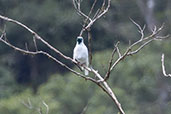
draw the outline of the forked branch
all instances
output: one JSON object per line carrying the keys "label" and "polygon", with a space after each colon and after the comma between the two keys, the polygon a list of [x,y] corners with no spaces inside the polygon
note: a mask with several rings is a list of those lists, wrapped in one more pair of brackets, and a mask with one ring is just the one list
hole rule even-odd
{"label": "forked branch", "polygon": [[63,53],[52,46],[46,41],[35,32],[31,29],[25,25],[20,22],[13,19],[11,19],[7,17],[0,15],[0,19],[2,19],[6,21],[14,23],[20,26],[30,32],[33,36],[34,37],[38,40],[39,40],[49,48],[54,51],[54,52],[58,54],[64,58],[73,62],[76,62],[71,59],[73,58],[68,57],[65,55]]}
{"label": "forked branch", "polygon": [[92,16],[91,15],[97,2],[97,0],[94,0],[94,1],[88,14],[85,14],[81,9],[81,4],[82,0],[73,0],[73,3],[74,7],[79,15],[83,17],[83,22],[84,24],[82,29],[80,33],[80,36],[82,36],[83,32],[88,29],[91,28],[92,25],[100,18],[107,13],[110,7],[111,1],[112,0],[107,0],[107,7],[106,4],[106,0],[103,0],[103,2],[101,6],[97,9],[98,10],[93,12],[97,12]]}
{"label": "forked branch", "polygon": [[116,59],[116,60],[111,66],[111,61],[109,65],[110,70],[108,70],[104,79],[105,79],[105,82],[108,78],[109,80],[110,73],[117,65],[118,64],[125,58],[128,56],[133,55],[137,53],[141,50],[147,45],[153,41],[157,40],[161,40],[165,39],[169,37],[169,35],[163,36],[161,36],[159,35],[162,30],[163,30],[164,26],[164,24],[160,27],[159,28],[155,27],[154,28],[150,35],[146,37],[145,37],[144,33],[145,27],[144,25],[143,28],[137,23],[131,19],[131,20],[133,23],[134,24],[138,27],[138,31],[141,35],[140,39],[132,44],[129,45],[124,53],[122,55],[119,48],[117,44],[116,47],[116,51],[118,55],[118,59]]}
{"label": "forked branch", "polygon": [[114,55],[117,51],[118,53],[118,48],[119,42],[117,42],[116,45],[115,45],[113,50],[112,53],[111,59],[109,60],[108,71],[107,70],[106,74],[104,78],[104,82],[105,81],[109,78],[111,72],[110,68],[111,69],[113,61]]}

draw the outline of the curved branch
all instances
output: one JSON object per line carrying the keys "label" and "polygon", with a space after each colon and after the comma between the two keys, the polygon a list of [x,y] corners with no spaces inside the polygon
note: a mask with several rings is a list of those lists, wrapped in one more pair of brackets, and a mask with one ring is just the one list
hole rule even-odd
{"label": "curved branch", "polygon": [[54,57],[48,53],[43,51],[31,51],[22,49],[17,47],[2,39],[2,35],[1,34],[0,41],[2,42],[8,46],[14,49],[15,50],[25,54],[35,55],[42,54],[48,57],[54,61],[67,69],[71,72],[75,74],[80,77],[84,78],[85,80],[89,80],[93,82],[96,82],[96,80],[90,77],[85,76],[82,74],[72,69],[65,64],[58,60]]}
{"label": "curved branch", "polygon": [[162,54],[161,59],[162,65],[162,69],[163,75],[167,77],[171,77],[171,74],[167,74],[166,71],[164,63],[164,54]]}
{"label": "curved branch", "polygon": [[[161,40],[165,39],[169,37],[169,35],[163,36],[158,36],[159,33],[163,30],[164,26],[164,24],[162,24],[162,26],[158,28],[156,27],[154,27],[154,29],[150,35],[145,37],[143,36],[145,36],[144,33],[145,25],[142,29],[141,26],[130,18],[133,24],[137,26],[141,35],[141,38],[137,41],[132,44],[128,47],[127,47],[126,51],[122,54],[120,52],[118,46],[117,48],[118,56],[119,56],[118,58],[113,64],[110,69],[111,72],[121,60],[122,61],[125,57],[126,57],[137,53],[147,45],[153,41],[156,40]],[[135,50],[132,49],[135,47],[138,46]]]}
{"label": "curved branch", "polygon": [[73,59],[65,55],[58,50],[52,46],[46,41],[35,32],[31,29],[25,25],[18,21],[4,16],[0,15],[0,18],[6,21],[14,23],[24,28],[32,34],[35,38],[39,40],[52,50],[64,58],[71,61],[75,63],[75,61],[71,60]]}

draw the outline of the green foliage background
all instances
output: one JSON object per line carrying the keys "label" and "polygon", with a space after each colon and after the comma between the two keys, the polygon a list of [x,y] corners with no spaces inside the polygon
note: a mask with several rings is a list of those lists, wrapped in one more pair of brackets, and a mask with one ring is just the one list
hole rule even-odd
{"label": "green foliage background", "polygon": [[[45,114],[46,110],[45,106],[42,104],[42,100],[46,102],[49,106],[49,114],[80,114],[87,105],[86,114],[117,114],[118,111],[114,104],[107,95],[94,84],[91,83],[75,76],[62,67],[45,57],[40,55],[32,57],[28,55],[24,55],[13,50],[1,43],[0,44],[0,114],[38,114],[39,107],[43,112]],[[171,55],[170,51],[171,47],[171,40],[168,39],[161,42],[154,42],[142,50],[136,55],[128,57],[118,65],[112,73],[109,82],[111,87],[117,96],[127,114],[171,114],[171,78],[167,78],[162,75],[161,66],[161,54],[165,53],[167,72],[171,72]],[[0,14],[4,15],[17,20],[25,24],[42,36],[48,42],[68,56],[72,57],[72,51],[75,45],[75,40],[81,29],[82,20],[77,14],[72,5],[72,0],[5,0],[0,0]],[[136,0],[122,1],[116,0],[112,0],[111,8],[106,15],[95,23],[91,31],[93,36],[92,44],[93,56],[93,68],[98,69],[101,74],[105,74],[112,50],[114,44],[119,40],[121,43],[119,47],[124,51],[129,44],[129,40],[133,42],[139,39],[140,36],[136,28],[128,18],[131,17],[142,26],[146,23],[144,17],[141,13]],[[30,50],[34,50],[31,34],[19,27],[13,24],[0,21],[2,29],[4,24],[6,25],[7,36],[9,41],[19,47],[25,48],[25,43],[27,43]],[[155,14],[155,17],[159,24],[158,26],[164,22],[166,27],[162,34],[171,34],[171,9],[169,6],[169,0],[155,0],[156,5],[154,10]],[[64,60],[50,50],[38,41],[38,48],[47,51],[70,66],[75,67],[69,62]],[[83,2],[83,8],[86,13],[92,3],[85,0]],[[25,102],[26,104],[29,98],[32,104],[31,110],[29,109],[22,103]],[[86,45],[87,43],[86,34],[84,34]],[[148,29],[145,34],[149,34]],[[78,71],[80,69],[74,68]]]}

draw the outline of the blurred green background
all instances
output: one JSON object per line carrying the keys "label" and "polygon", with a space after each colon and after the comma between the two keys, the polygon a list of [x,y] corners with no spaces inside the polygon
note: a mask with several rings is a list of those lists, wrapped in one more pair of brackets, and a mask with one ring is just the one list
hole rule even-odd
{"label": "blurred green background", "polygon": [[[42,109],[43,114],[45,114],[46,110],[45,106],[41,103],[43,99],[49,106],[49,114],[80,114],[86,106],[87,107],[86,114],[117,114],[118,111],[114,104],[106,94],[100,89],[96,85],[75,76],[62,67],[46,57],[41,55],[35,56],[24,55],[11,49],[7,46],[0,42],[0,114],[38,114],[38,108]],[[171,78],[163,77],[161,69],[161,54],[165,53],[166,70],[171,73],[171,40],[169,39],[160,42],[156,41],[147,46],[136,55],[127,58],[118,65],[112,73],[109,82],[111,87],[117,96],[127,114],[171,114]],[[123,52],[129,44],[129,41],[134,42],[140,38],[140,34],[137,32],[137,28],[132,24],[129,18],[131,18],[142,26],[146,23],[147,27],[145,33],[148,35],[154,25],[160,26],[163,23],[165,23],[165,28],[161,35],[171,34],[171,0],[111,0],[111,7],[108,13],[94,24],[91,30],[92,36],[93,68],[98,69],[101,74],[104,74],[107,69],[107,64],[112,52],[113,44],[120,40],[121,44],[120,47]],[[81,29],[82,25],[82,20],[77,14],[72,4],[72,0],[0,0],[0,14],[18,20],[31,28],[56,48],[63,52],[66,55],[72,57],[72,51],[75,45],[75,40]],[[13,44],[22,48],[25,48],[25,43],[27,43],[30,50],[34,50],[34,46],[31,34],[22,28],[14,24],[5,22],[1,20],[0,21],[1,30],[6,25],[7,39]],[[38,42],[38,48],[47,51],[68,65],[79,71],[79,69],[74,67],[70,62],[63,59],[53,52],[40,42]],[[87,12],[93,3],[93,0],[83,0],[82,7],[83,11]],[[32,105],[29,110],[23,103],[23,102],[27,103],[29,98]],[[97,5],[101,5],[102,0],[99,0]],[[84,34],[86,45],[87,43],[86,34]]]}

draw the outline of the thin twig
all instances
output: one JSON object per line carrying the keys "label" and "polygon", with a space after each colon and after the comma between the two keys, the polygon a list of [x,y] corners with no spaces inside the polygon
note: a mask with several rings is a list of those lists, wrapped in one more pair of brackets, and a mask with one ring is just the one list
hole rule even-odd
{"label": "thin twig", "polygon": [[156,40],[154,38],[149,40],[143,44],[137,49],[134,51],[129,52],[128,55],[132,55],[137,53],[148,44],[154,40]]}
{"label": "thin twig", "polygon": [[92,14],[92,10],[93,11],[96,4],[97,0],[94,0],[93,4],[92,5],[88,15],[87,15],[81,11],[81,1],[79,0],[73,0],[73,3],[74,7],[79,15],[84,17],[83,21],[84,23],[83,28],[81,30],[79,35],[82,36],[83,32],[88,29],[91,28],[92,25],[100,18],[107,13],[110,7],[111,1],[112,0],[108,0],[107,6],[105,7],[106,2],[105,1],[105,0],[103,2],[103,3],[100,8],[99,7],[93,17],[92,19],[90,16]]}
{"label": "thin twig", "polygon": [[33,41],[36,51],[38,51],[38,49],[35,36],[33,36]]}
{"label": "thin twig", "polygon": [[111,69],[114,56],[115,52],[116,53],[118,45],[119,45],[119,42],[117,42],[116,45],[115,45],[113,50],[112,53],[111,59],[109,60],[108,71],[107,70],[106,74],[104,78],[104,81],[108,80],[111,72],[110,69]]}
{"label": "thin twig", "polygon": [[[104,9],[100,14],[98,12],[98,14],[88,25],[84,28],[86,29],[90,28],[94,23],[94,22],[100,18],[105,14],[107,13],[110,7],[111,1],[112,0],[108,0],[108,4],[106,8],[101,8]],[[103,4],[102,7],[104,7]]]}
{"label": "thin twig", "polygon": [[120,49],[119,49],[118,45],[114,46],[116,47],[116,51],[117,51],[119,57],[121,57]]}
{"label": "thin twig", "polygon": [[93,4],[89,12],[88,16],[89,18],[87,18],[82,22],[84,22],[81,32],[80,30],[80,35],[78,36],[82,36],[82,35],[85,30],[85,28],[88,22],[89,20],[90,22],[89,17],[90,19],[90,16],[92,13],[96,4],[97,0],[94,0]]}
{"label": "thin twig", "polygon": [[86,14],[81,11],[80,4],[81,1],[73,0],[73,3],[74,7],[79,15],[83,16],[84,18],[90,20],[88,21],[92,21],[91,18],[89,18]]}

